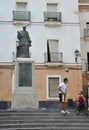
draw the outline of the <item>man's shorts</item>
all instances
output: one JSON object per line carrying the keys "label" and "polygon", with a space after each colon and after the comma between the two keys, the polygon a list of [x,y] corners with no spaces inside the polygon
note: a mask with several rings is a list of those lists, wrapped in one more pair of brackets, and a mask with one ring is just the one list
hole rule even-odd
{"label": "man's shorts", "polygon": [[65,102],[66,94],[59,93],[59,98],[60,102]]}

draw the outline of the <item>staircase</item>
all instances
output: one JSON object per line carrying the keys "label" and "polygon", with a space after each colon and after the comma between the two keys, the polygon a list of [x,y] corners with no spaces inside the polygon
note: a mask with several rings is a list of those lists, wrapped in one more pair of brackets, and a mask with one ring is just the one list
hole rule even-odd
{"label": "staircase", "polygon": [[80,113],[79,115],[75,115],[77,114],[73,111],[72,110],[70,114],[61,114],[59,110],[57,109],[52,109],[48,110],[44,109],[28,109],[24,110],[0,110],[0,130],[89,130],[89,116],[84,113]]}

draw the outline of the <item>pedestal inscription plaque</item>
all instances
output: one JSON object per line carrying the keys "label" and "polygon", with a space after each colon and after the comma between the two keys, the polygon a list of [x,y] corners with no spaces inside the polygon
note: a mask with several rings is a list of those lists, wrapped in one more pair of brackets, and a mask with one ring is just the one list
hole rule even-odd
{"label": "pedestal inscription plaque", "polygon": [[19,82],[18,80],[19,84],[18,82],[20,88],[21,87],[32,87],[32,64],[30,63],[19,63],[19,74],[18,72],[19,76],[18,79],[19,77]]}

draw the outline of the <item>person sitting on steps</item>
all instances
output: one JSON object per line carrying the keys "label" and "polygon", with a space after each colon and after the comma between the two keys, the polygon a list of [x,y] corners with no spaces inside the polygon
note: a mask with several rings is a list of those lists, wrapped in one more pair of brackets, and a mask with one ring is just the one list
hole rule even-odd
{"label": "person sitting on steps", "polygon": [[80,91],[78,95],[78,97],[77,95],[75,99],[76,103],[76,114],[79,114],[79,108],[80,106],[84,108],[86,111],[87,113],[87,103],[82,91]]}

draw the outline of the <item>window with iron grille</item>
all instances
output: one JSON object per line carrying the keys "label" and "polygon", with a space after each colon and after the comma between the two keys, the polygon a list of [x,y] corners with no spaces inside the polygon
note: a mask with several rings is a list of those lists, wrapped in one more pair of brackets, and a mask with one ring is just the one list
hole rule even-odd
{"label": "window with iron grille", "polygon": [[77,2],[82,3],[89,3],[89,0],[80,0]]}
{"label": "window with iron grille", "polygon": [[60,81],[60,76],[48,76],[48,93],[47,97],[49,98],[53,98],[54,99],[58,98],[58,89],[57,89],[59,85]]}
{"label": "window with iron grille", "polygon": [[20,3],[22,2],[17,2],[16,5],[16,11],[13,11],[13,20],[16,21],[14,20],[22,22],[20,21],[30,21],[30,14],[31,16],[30,11],[27,11],[27,3],[22,3],[24,2]]}
{"label": "window with iron grille", "polygon": [[86,22],[86,27],[89,28],[89,22]]}
{"label": "window with iron grille", "polygon": [[47,52],[48,62],[53,62],[58,61],[58,40],[47,40]]}
{"label": "window with iron grille", "polygon": [[[47,17],[47,21],[53,22],[51,21],[57,21],[58,19],[58,15],[59,13],[57,11],[57,4],[53,3],[55,4],[47,3],[47,12],[46,13]],[[60,17],[60,16],[59,15],[59,17]]]}
{"label": "window with iron grille", "polygon": [[89,22],[86,22],[86,28],[84,28],[84,36],[85,38],[89,37]]}

